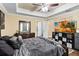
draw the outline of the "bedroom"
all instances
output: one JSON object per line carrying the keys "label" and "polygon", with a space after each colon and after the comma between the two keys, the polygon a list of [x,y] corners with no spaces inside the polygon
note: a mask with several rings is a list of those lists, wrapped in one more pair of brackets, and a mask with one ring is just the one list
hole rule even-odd
{"label": "bedroom", "polygon": [[[62,33],[64,32],[64,33],[69,31],[68,30],[64,31],[55,31],[55,22],[59,22],[57,23],[64,21],[69,21],[67,22],[76,21],[75,24],[75,29],[74,33],[78,33],[79,31],[79,24],[78,26],[79,21],[78,18],[79,18],[78,14],[79,10],[79,5],[76,3],[53,3],[49,4],[41,3],[0,3],[0,10],[6,15],[3,18],[5,17],[3,25],[4,25],[2,29],[1,27],[1,37],[5,36],[9,36],[11,37],[16,33],[20,33],[18,34],[22,36],[22,38],[31,40],[30,38],[32,38],[37,42],[38,41],[41,43],[44,43],[42,42],[41,42],[39,38],[44,39],[49,39],[46,41],[52,41],[52,39],[56,38],[54,37],[58,38],[58,36],[53,37],[53,32],[55,33],[57,32],[59,34],[66,35]],[[66,45],[65,48],[68,49],[69,46],[71,48],[68,52],[67,51],[66,49],[67,54],[68,53],[71,52],[69,53],[73,52],[74,49],[72,49],[71,45],[75,45],[76,45],[76,48],[79,49],[78,43],[77,41],[77,45],[75,43],[71,43],[70,45],[69,41],[67,44],[68,44],[66,48]],[[78,51],[76,54],[76,52],[71,54],[72,55],[77,54],[79,55]],[[61,55],[62,51],[61,53],[58,54],[58,53],[54,55]],[[49,6],[49,7],[47,10],[46,8]],[[36,40],[34,38],[39,39],[37,40]],[[46,7],[44,10],[44,6]],[[20,47],[23,48],[23,47],[24,46]],[[44,52],[43,50],[42,54]],[[22,53],[19,54],[22,55]],[[47,52],[46,55],[48,55]],[[51,54],[52,53],[48,54],[51,55]],[[73,32],[69,32],[70,33],[71,33]],[[23,53],[26,54],[28,53]],[[42,53],[38,54],[39,55]],[[70,34],[72,35],[74,34]],[[78,36],[77,34],[76,36]],[[78,39],[77,37],[76,39]],[[61,40],[60,42],[62,42]],[[38,43],[34,43],[36,44]],[[46,44],[45,42],[44,44]],[[48,45],[47,47],[49,47]],[[66,37],[65,38],[66,40]],[[70,51],[71,50],[73,51]]]}

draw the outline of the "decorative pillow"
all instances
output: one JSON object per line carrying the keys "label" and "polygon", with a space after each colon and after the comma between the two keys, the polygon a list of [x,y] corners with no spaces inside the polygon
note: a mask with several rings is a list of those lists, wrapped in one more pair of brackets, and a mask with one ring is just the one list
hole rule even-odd
{"label": "decorative pillow", "polygon": [[17,43],[17,37],[13,36],[13,37],[8,40],[10,40],[14,42],[15,43]]}
{"label": "decorative pillow", "polygon": [[10,39],[12,37],[8,36],[2,36],[1,39],[6,41]]}
{"label": "decorative pillow", "polygon": [[8,40],[7,43],[14,49],[19,49],[20,47],[20,45],[17,39],[18,38],[14,36]]}
{"label": "decorative pillow", "polygon": [[20,45],[24,42],[23,41],[22,36],[18,36],[18,41]]}
{"label": "decorative pillow", "polygon": [[0,56],[12,56],[14,53],[14,51],[12,47],[7,44],[4,40],[0,40]]}

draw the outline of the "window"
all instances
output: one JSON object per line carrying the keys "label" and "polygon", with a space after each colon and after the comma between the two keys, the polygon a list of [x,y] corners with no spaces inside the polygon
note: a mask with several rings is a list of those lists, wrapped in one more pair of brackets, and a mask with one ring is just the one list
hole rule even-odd
{"label": "window", "polygon": [[31,29],[31,23],[29,22],[23,21],[19,21],[19,28],[20,32],[25,33],[29,33]]}

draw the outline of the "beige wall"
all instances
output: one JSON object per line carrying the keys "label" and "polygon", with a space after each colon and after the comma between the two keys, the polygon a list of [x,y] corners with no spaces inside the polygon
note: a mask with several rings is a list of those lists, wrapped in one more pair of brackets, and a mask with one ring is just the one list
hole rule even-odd
{"label": "beige wall", "polygon": [[37,23],[40,19],[40,21],[44,19],[36,17],[28,16],[17,15],[13,15],[9,14],[5,16],[5,29],[2,30],[1,33],[2,36],[7,35],[11,36],[15,33],[16,33],[17,30],[19,30],[19,22],[20,20],[25,21],[31,21],[31,32],[32,32],[36,33],[34,34],[37,35]]}
{"label": "beige wall", "polygon": [[13,35],[16,31],[18,26],[16,25],[18,25],[17,20],[17,16],[12,16],[6,15],[5,18],[5,29],[1,30],[1,34],[2,36],[5,35]]}
{"label": "beige wall", "polygon": [[[18,23],[19,25],[19,20],[20,20],[24,21],[22,20],[27,21],[31,21],[31,32],[32,32],[36,33],[34,34],[37,35],[37,23],[38,21],[42,21],[45,19],[36,17],[28,16],[14,15],[9,14],[5,16],[5,27],[4,31],[3,29],[1,33],[3,37],[3,35],[7,35],[12,36],[15,32],[16,34],[16,32],[19,28]],[[48,18],[52,20],[46,21],[48,24],[48,37],[52,37],[52,33],[54,30],[54,22],[57,21],[58,22],[66,19],[67,20],[76,20],[77,22],[77,30],[79,30],[79,19],[78,21],[79,17],[79,11],[74,12],[70,13],[65,14],[67,13],[59,15],[55,17],[50,17]]]}
{"label": "beige wall", "polygon": [[53,30],[54,32],[54,24],[53,19],[52,21],[48,21],[48,37],[51,37],[52,35]]}

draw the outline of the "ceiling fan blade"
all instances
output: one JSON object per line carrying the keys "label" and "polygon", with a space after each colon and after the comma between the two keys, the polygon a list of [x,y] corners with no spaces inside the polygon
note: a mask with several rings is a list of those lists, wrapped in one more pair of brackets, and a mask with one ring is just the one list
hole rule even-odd
{"label": "ceiling fan blade", "polygon": [[31,5],[40,6],[42,5],[40,4],[32,3],[34,4]]}
{"label": "ceiling fan blade", "polygon": [[60,4],[57,3],[55,4],[50,4],[51,8],[53,6],[58,6]]}

